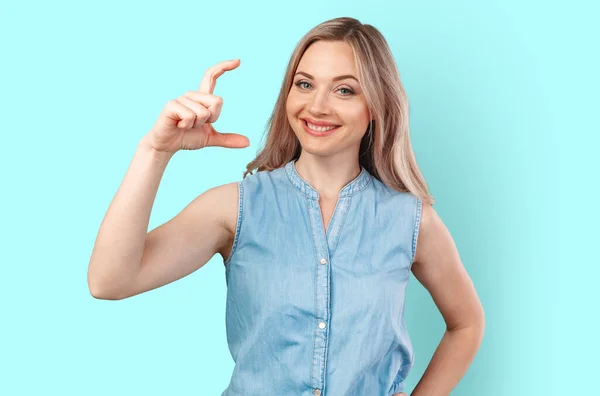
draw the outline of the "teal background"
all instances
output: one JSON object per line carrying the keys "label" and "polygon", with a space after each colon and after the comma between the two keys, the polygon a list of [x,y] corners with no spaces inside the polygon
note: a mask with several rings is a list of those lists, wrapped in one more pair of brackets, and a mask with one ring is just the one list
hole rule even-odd
{"label": "teal background", "polygon": [[[220,77],[214,93],[226,99],[217,130],[246,134],[252,143],[247,149],[210,148],[176,154],[164,174],[150,219],[149,231],[170,219],[199,194],[212,187],[237,180],[264,142],[263,133],[282,81],[284,69],[295,44],[312,27],[332,17],[351,16],[377,27],[388,40],[410,100],[411,136],[419,164],[437,202],[434,206],[453,236],[485,308],[488,327],[479,353],[452,395],[588,395],[596,393],[598,344],[598,174],[599,6],[593,1],[337,1],[292,2],[93,2],[4,2],[0,14],[2,53],[0,80],[1,141],[0,395],[220,395],[227,385],[234,366],[226,344],[224,267],[218,254],[200,270],[170,285],[121,301],[98,301],[89,294],[86,280],[87,266],[100,223],[130,163],[139,139],[151,128],[165,103],[198,86],[206,69],[222,60],[241,58],[241,67]],[[429,295],[413,276],[408,286],[407,321],[417,358],[406,389],[413,390],[444,333],[444,323]]]}

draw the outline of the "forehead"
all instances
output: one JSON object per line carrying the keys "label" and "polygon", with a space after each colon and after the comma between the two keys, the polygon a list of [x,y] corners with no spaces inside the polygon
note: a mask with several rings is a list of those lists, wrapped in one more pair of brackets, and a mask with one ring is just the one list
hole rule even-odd
{"label": "forehead", "polygon": [[318,78],[330,79],[338,75],[347,74],[356,75],[355,62],[352,47],[347,43],[343,41],[325,41],[321,40],[311,44],[303,55],[298,65],[297,71],[301,71],[306,72]]}

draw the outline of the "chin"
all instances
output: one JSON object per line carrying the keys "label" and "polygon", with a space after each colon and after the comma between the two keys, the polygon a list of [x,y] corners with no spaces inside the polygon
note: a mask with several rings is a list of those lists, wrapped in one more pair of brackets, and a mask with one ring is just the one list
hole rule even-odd
{"label": "chin", "polygon": [[342,149],[338,143],[331,141],[324,140],[319,138],[314,138],[310,136],[304,136],[299,140],[303,151],[312,155],[324,157],[334,155]]}

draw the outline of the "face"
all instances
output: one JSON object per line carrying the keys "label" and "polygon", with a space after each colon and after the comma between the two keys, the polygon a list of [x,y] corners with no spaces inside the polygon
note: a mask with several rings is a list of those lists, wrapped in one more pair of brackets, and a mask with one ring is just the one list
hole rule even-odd
{"label": "face", "polygon": [[[286,103],[287,117],[304,151],[319,155],[328,155],[344,152],[357,156],[361,141],[369,125],[369,112],[366,101],[358,81],[352,48],[344,41],[329,42],[321,40],[313,43],[304,53],[298,65]],[[324,126],[317,127],[313,123],[335,125],[336,129],[330,130]]]}

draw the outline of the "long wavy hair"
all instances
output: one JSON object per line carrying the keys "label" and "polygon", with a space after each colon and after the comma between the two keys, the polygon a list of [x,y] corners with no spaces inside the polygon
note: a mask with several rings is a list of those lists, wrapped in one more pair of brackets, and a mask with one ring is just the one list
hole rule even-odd
{"label": "long wavy hair", "polygon": [[323,22],[312,29],[300,40],[293,52],[287,67],[278,98],[267,124],[265,145],[253,160],[247,164],[244,178],[254,170],[261,171],[278,169],[293,159],[298,159],[302,148],[287,118],[286,111],[286,101],[293,82],[293,77],[303,54],[310,45],[318,40],[335,41],[344,41],[350,45],[353,50],[356,67],[361,88],[363,90],[372,119],[360,145],[359,164],[363,166],[376,178],[393,189],[402,192],[409,192],[431,205],[435,202],[430,194],[425,180],[417,165],[409,134],[409,103],[393,56],[385,38],[375,27],[350,17],[340,17]]}

